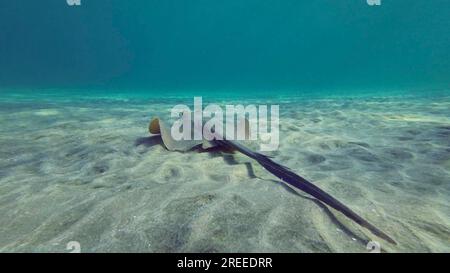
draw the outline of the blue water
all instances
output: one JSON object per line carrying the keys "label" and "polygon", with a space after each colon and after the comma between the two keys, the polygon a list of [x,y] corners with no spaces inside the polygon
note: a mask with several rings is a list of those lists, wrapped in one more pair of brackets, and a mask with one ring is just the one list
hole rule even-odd
{"label": "blue water", "polygon": [[324,0],[308,1],[286,0],[239,0],[221,1],[199,0],[190,1],[182,0],[138,0],[131,3],[118,0],[97,1],[81,0],[81,6],[73,7],[67,5],[65,0],[37,1],[3,1],[0,5],[0,87],[5,88],[66,88],[120,90],[132,93],[139,90],[161,94],[175,90],[202,90],[221,93],[236,89],[238,93],[257,92],[341,92],[373,92],[412,89],[417,90],[448,89],[450,65],[450,6],[447,0],[382,0],[381,6],[369,6],[365,0],[339,1]]}

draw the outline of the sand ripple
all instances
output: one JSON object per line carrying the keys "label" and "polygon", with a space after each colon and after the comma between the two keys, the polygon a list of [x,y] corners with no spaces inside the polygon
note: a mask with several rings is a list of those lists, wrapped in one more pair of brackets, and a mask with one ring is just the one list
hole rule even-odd
{"label": "sand ripple", "polygon": [[0,251],[50,251],[65,252],[68,241],[79,241],[83,252],[107,251],[116,252],[132,251],[155,252],[267,252],[366,252],[365,245],[371,239],[379,241],[386,252],[450,252],[450,120],[450,100],[398,99],[338,99],[307,101],[286,100],[281,106],[281,149],[272,155],[279,161],[328,191],[397,240],[400,245],[392,246],[358,227],[342,216],[308,197],[285,186],[255,163],[240,154],[204,153],[170,153],[163,148],[158,141],[147,137],[147,122],[151,116],[162,115],[172,106],[171,101],[85,99],[55,102],[41,100],[8,100],[0,103],[0,239]]}

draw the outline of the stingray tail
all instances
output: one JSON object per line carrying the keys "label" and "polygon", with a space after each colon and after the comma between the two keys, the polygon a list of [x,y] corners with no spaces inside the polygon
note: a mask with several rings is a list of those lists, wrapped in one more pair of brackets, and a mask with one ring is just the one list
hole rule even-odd
{"label": "stingray tail", "polygon": [[392,238],[382,231],[374,226],[354,212],[352,210],[332,196],[313,184],[302,177],[296,174],[287,168],[273,161],[268,157],[262,154],[255,152],[236,142],[228,140],[215,140],[216,143],[221,146],[230,149],[235,149],[255,160],[267,170],[280,179],[289,184],[307,193],[333,208],[339,211],[352,220],[361,226],[366,228],[375,235],[393,244],[397,244]]}

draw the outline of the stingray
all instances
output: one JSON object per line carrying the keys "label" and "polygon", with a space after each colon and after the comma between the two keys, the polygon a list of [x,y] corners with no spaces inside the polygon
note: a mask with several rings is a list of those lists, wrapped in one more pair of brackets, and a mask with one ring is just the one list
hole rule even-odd
{"label": "stingray", "polygon": [[[158,118],[154,118],[149,125],[149,133],[161,136],[164,146],[170,151],[176,151],[185,152],[200,146],[205,150],[216,147],[231,151],[237,151],[253,159],[261,165],[266,170],[286,183],[310,195],[341,213],[361,226],[367,229],[373,234],[393,244],[397,244],[391,237],[367,221],[341,202],[317,186],[292,171],[288,168],[277,163],[267,156],[257,152],[253,151],[239,142],[232,140],[228,140],[224,138],[220,139],[216,138],[210,141],[206,140],[187,140],[177,141],[172,138],[170,129],[165,122]],[[250,128],[247,123],[246,129]],[[250,131],[246,131],[247,136]]]}

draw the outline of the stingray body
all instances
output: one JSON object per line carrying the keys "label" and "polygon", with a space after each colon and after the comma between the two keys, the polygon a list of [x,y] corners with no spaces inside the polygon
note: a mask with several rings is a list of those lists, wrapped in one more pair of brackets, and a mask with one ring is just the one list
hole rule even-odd
{"label": "stingray body", "polygon": [[215,139],[211,141],[203,140],[189,140],[177,141],[172,138],[170,130],[166,125],[166,123],[155,117],[151,122],[149,128],[150,133],[155,134],[160,134],[164,144],[169,151],[187,151],[192,149],[197,146],[201,146],[206,149],[218,146],[228,150],[238,151],[243,154],[257,161],[262,167],[286,183],[312,196],[336,210],[340,212],[361,226],[368,229],[371,233],[393,244],[397,244],[391,237],[364,219],[345,205],[332,196],[304,178],[296,174],[286,167],[275,162],[268,157],[260,153],[251,150],[238,142],[224,139]]}

